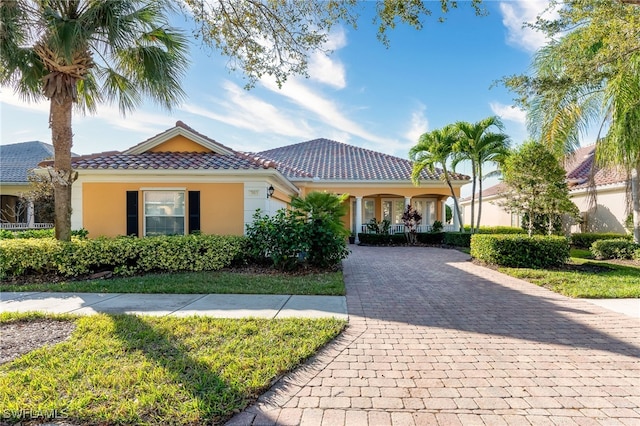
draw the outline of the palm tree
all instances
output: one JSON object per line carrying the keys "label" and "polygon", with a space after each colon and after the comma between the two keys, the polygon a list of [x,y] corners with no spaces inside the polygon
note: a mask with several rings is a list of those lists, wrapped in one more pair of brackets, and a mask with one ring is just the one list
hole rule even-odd
{"label": "palm tree", "polygon": [[103,1],[81,0],[13,0],[0,2],[0,84],[11,86],[24,97],[33,100],[45,98],[50,101],[49,122],[54,150],[54,166],[49,171],[55,192],[55,219],[56,239],[70,240],[71,187],[77,176],[71,167],[72,129],[72,110],[74,105],[82,112],[95,112],[99,103],[117,101],[123,114],[138,106],[145,95],[169,109],[185,96],[179,82],[187,67],[187,40],[182,33],[170,28],[166,16],[170,3],[164,0],[115,0]]}
{"label": "palm tree", "polygon": [[[509,153],[510,139],[506,134],[490,132],[490,127],[495,127],[499,130],[504,130],[504,125],[498,116],[492,116],[474,123],[458,122],[454,125],[460,132],[460,139],[454,146],[454,159],[451,166],[455,168],[462,161],[471,161],[472,181],[471,218],[471,232],[474,232],[474,226],[479,229],[481,221],[482,197],[483,165],[488,162],[499,163]],[[475,206],[476,182],[479,184],[477,225],[474,224]]]}
{"label": "palm tree", "polygon": [[[631,179],[630,197],[634,218],[634,242],[640,243],[640,188],[637,177],[640,173],[640,101],[637,95],[640,88],[640,54],[635,54],[609,72],[598,80],[578,85],[551,85],[545,90],[539,90],[529,104],[528,123],[532,133],[538,136],[541,142],[552,149],[559,157],[571,152],[579,146],[579,137],[594,124],[599,124],[601,133],[596,142],[596,167],[622,167]],[[534,64],[539,80],[562,79],[563,58],[557,50],[558,44],[548,45],[538,53]]]}
{"label": "palm tree", "polygon": [[453,199],[459,222],[459,231],[463,231],[463,225],[458,200],[451,182],[451,175],[447,168],[447,164],[452,158],[454,153],[453,148],[456,143],[459,139],[459,130],[453,125],[448,125],[441,129],[436,129],[421,135],[417,144],[409,150],[409,158],[413,161],[412,178],[413,183],[417,185],[420,179],[420,175],[425,168],[433,174],[437,165],[442,169],[441,179],[446,182],[450,190]]}

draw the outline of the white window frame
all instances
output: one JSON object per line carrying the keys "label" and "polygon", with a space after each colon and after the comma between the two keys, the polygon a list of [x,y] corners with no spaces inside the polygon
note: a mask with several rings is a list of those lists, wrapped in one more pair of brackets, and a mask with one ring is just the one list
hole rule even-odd
{"label": "white window frame", "polygon": [[404,223],[400,218],[400,222],[394,222],[395,216],[398,212],[395,211],[395,203],[401,203],[402,207],[399,213],[400,217],[401,218],[406,208],[405,203],[405,199],[396,197],[397,198],[383,198],[381,201],[381,211],[380,220],[384,220],[384,202],[391,202],[391,208],[392,206],[391,213],[391,225],[398,224],[402,224]]}
{"label": "white window frame", "polygon": [[411,207],[416,208],[415,202],[419,201],[430,202],[434,204],[433,213],[434,217],[427,221],[423,211],[418,212],[423,216],[420,225],[432,226],[434,221],[436,221],[438,215],[437,208],[438,204],[437,202],[437,198],[430,198],[416,197],[411,199]]}
{"label": "white window frame", "polygon": [[186,188],[141,188],[143,195],[142,216],[143,214],[143,236],[147,236],[147,215],[146,210],[147,198],[147,194],[153,192],[166,192],[183,193],[183,200],[184,204],[183,209],[183,216],[173,215],[166,215],[165,217],[183,217],[183,234],[181,235],[186,235],[187,231],[187,219],[188,215],[187,210],[187,193]]}

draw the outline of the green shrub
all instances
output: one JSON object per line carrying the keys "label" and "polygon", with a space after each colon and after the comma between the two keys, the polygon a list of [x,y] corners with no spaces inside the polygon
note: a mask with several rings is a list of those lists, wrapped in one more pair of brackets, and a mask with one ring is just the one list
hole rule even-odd
{"label": "green shrub", "polygon": [[[520,227],[500,226],[482,226],[476,229],[474,233],[491,234],[525,234],[528,232]],[[465,231],[470,233],[470,226],[465,226]]]}
{"label": "green shrub", "polygon": [[392,234],[370,233],[359,233],[358,237],[360,244],[367,245],[391,245],[402,244],[406,243],[406,239],[404,234]]}
{"label": "green shrub", "polygon": [[443,244],[445,232],[431,232],[427,233],[417,233],[417,240],[419,243],[433,245],[438,245]]}
{"label": "green shrub", "polygon": [[103,270],[112,270],[117,275],[128,275],[145,272],[156,271],[169,272],[215,270],[228,266],[242,256],[246,242],[245,237],[205,235],[189,235],[185,236],[155,237],[140,238],[128,237],[88,239],[72,238],[72,242],[60,242],[53,239],[13,239],[0,241],[0,276],[14,275],[56,273],[68,277],[81,275]]}
{"label": "green shrub", "polygon": [[593,243],[590,250],[593,255],[596,259],[632,259],[636,251],[640,249],[640,245],[637,245],[626,239],[606,239],[602,240],[598,240]]}
{"label": "green shrub", "polygon": [[310,243],[304,222],[298,219],[293,215],[282,209],[272,216],[262,215],[259,209],[255,212],[252,223],[247,225],[246,234],[248,241],[247,250],[250,260],[259,263],[270,263],[275,267],[282,270],[290,270],[295,269],[310,248]]}
{"label": "green shrub", "polygon": [[[0,230],[0,240],[7,239],[28,239],[32,238],[36,239],[43,238],[51,238],[55,237],[55,230],[52,228],[48,229],[45,229],[13,231],[4,229]],[[72,230],[70,235],[85,239],[89,232],[85,229],[78,230]]]}
{"label": "green shrub", "polygon": [[637,248],[634,252],[633,259],[637,261],[640,261],[640,248]]}
{"label": "green shrub", "polygon": [[590,249],[592,245],[595,241],[601,240],[620,239],[631,240],[633,236],[629,235],[612,233],[575,233],[571,235],[571,243],[574,247],[579,248]]}
{"label": "green shrub", "polygon": [[458,247],[470,247],[471,237],[472,234],[468,233],[454,232],[445,232],[443,242],[447,245]]}
{"label": "green shrub", "polygon": [[530,237],[522,235],[474,234],[471,240],[471,256],[480,261],[491,264],[510,267],[545,268],[563,265],[569,257],[569,246],[568,241],[565,237],[553,236],[536,236]]}

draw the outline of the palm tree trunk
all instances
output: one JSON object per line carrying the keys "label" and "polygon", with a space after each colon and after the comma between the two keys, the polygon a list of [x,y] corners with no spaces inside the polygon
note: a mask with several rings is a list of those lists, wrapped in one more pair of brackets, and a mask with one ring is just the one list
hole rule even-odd
{"label": "palm tree trunk", "polygon": [[478,177],[479,175],[478,182],[479,189],[478,202],[478,209],[477,224],[476,229],[478,229],[479,230],[481,222],[482,202],[482,193],[483,189],[482,182],[482,173],[481,164],[478,164]]}
{"label": "palm tree trunk", "polygon": [[463,228],[464,230],[461,214],[457,197],[451,183],[450,177],[445,164],[442,164],[443,168],[443,172],[445,177],[446,182],[449,188],[454,202],[455,210],[457,214],[459,223],[459,232],[463,232]]}
{"label": "palm tree trunk", "polygon": [[633,214],[633,239],[635,244],[640,244],[640,181],[639,183],[640,175],[640,163],[638,163],[635,168],[631,172],[631,183]]}
{"label": "palm tree trunk", "polygon": [[475,204],[476,184],[477,180],[476,165],[474,161],[471,162],[472,170],[472,189],[471,210],[471,214],[470,229],[471,233],[474,233],[474,229],[475,223],[474,219],[475,217]]}
{"label": "palm tree trunk", "polygon": [[71,187],[75,177],[71,167],[72,128],[71,124],[72,114],[72,98],[60,96],[61,100],[56,97],[50,99],[50,125],[54,150],[54,169],[49,171],[54,189],[55,231],[56,239],[63,241],[70,241],[71,233]]}

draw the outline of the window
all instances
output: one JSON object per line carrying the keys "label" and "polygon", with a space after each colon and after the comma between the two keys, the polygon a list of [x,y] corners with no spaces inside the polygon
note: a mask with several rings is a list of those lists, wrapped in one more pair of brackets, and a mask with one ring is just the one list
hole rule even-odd
{"label": "window", "polygon": [[363,219],[362,217],[363,222],[361,223],[365,224],[368,223],[372,219],[376,217],[375,214],[375,200],[371,199],[366,199],[364,200],[363,201]]}
{"label": "window", "polygon": [[185,235],[185,191],[160,190],[144,191],[144,235],[148,236],[167,235]]}
{"label": "window", "polygon": [[404,199],[396,199],[392,200],[384,200],[382,205],[383,209],[383,219],[389,220],[390,224],[399,224],[403,223],[402,217],[404,212],[405,207],[405,203]]}
{"label": "window", "polygon": [[436,204],[435,200],[423,199],[413,199],[412,202],[413,206],[422,217],[421,224],[431,226],[436,219],[437,221],[436,208]]}

